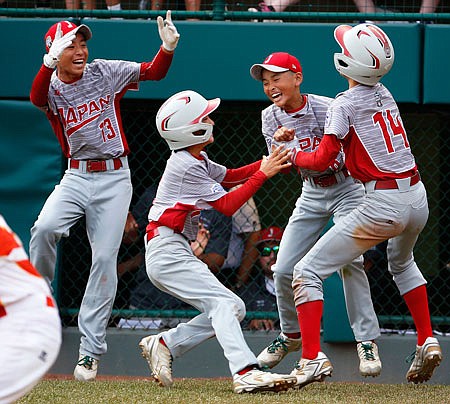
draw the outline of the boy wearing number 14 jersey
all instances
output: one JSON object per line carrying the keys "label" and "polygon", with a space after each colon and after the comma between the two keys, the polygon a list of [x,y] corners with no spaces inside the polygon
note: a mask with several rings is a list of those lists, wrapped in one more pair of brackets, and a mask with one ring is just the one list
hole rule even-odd
{"label": "boy wearing number 14 jersey", "polygon": [[[420,177],[400,115],[398,107],[392,95],[379,81],[392,67],[394,60],[394,49],[388,36],[378,27],[372,24],[361,24],[354,27],[342,25],[335,29],[334,35],[343,52],[334,54],[335,68],[348,80],[349,88],[337,96],[328,109],[323,139],[317,150],[311,153],[305,153],[297,149],[291,159],[296,166],[306,169],[320,170],[327,167],[343,148],[346,159],[346,165],[353,177],[365,185],[365,196],[360,205],[326,233],[294,268],[294,295],[302,337],[303,349],[300,363],[304,371],[316,357],[326,358],[320,347],[320,322],[323,308],[321,287],[322,281],[371,247],[388,240],[387,253],[389,270],[412,316],[417,332],[417,343],[412,363],[406,374],[407,381],[417,383],[428,381],[443,358],[438,340],[433,335],[428,305],[426,281],[414,260],[413,249],[420,233],[426,224],[429,212],[426,191]],[[304,384],[314,381],[312,373],[303,372]]]}

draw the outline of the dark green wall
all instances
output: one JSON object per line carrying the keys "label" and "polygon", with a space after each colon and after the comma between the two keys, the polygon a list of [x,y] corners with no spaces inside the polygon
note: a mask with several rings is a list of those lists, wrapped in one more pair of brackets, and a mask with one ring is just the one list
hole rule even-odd
{"label": "dark green wall", "polygon": [[[237,22],[179,21],[177,25],[181,38],[170,73],[164,81],[151,86],[143,83],[139,92],[128,93],[127,97],[135,97],[151,99],[163,99],[180,90],[190,88],[198,91],[207,97],[220,97],[225,100],[260,100],[264,98],[258,83],[249,76],[249,69],[252,64],[260,62],[270,53],[277,51],[285,51],[295,54],[302,63],[305,77],[302,91],[332,96],[346,87],[346,82],[334,70],[333,53],[340,50],[333,38],[333,31],[336,24],[306,23],[261,24],[249,22]],[[28,97],[32,80],[41,63],[44,52],[43,37],[49,26],[58,20],[41,18],[29,19],[8,19],[0,20],[0,34],[4,41],[2,52],[2,66],[3,72],[0,76],[0,98],[10,97],[17,98]],[[87,19],[83,21],[93,29],[93,38],[89,41],[90,58],[114,58],[128,60],[145,61],[152,58],[160,45],[156,22],[147,20],[128,20]],[[402,24],[381,24],[395,44],[396,59],[394,67],[384,81],[399,102],[419,103],[422,89],[422,25],[406,23]],[[430,52],[425,52],[428,58],[433,59],[435,49],[442,55],[441,48],[435,46],[435,42],[427,41],[430,45]],[[427,102],[433,102],[436,90],[427,89]],[[431,35],[436,35],[434,27],[425,26]],[[432,86],[436,84],[435,77],[425,82]],[[444,95],[450,100],[450,91]],[[435,71],[425,70],[433,76]]]}
{"label": "dark green wall", "polygon": [[45,200],[51,191],[61,178],[61,169],[62,159],[59,145],[44,114],[26,101],[0,101],[0,194],[0,212],[5,218],[13,230],[19,235],[27,252],[30,235],[30,227],[34,222]]}

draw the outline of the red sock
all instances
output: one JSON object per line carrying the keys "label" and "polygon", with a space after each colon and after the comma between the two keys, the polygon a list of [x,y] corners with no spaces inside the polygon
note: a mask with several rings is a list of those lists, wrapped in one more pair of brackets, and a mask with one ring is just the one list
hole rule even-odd
{"label": "red sock", "polygon": [[426,286],[422,285],[404,294],[403,297],[407,305],[415,325],[417,333],[418,345],[421,346],[427,338],[433,335],[430,316],[429,312],[428,301]]}
{"label": "red sock", "polygon": [[258,366],[256,365],[250,365],[237,372],[240,375],[242,375],[246,373],[251,370],[255,369]]}
{"label": "red sock", "polygon": [[321,321],[323,310],[323,300],[317,300],[301,304],[296,307],[297,314],[301,332],[302,340],[302,358],[309,359],[315,359],[320,351],[320,333]]}

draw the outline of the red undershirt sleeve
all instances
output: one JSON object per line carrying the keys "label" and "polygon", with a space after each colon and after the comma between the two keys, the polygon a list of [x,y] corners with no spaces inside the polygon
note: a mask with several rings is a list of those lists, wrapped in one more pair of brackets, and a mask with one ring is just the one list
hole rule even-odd
{"label": "red undershirt sleeve", "polygon": [[261,159],[255,162],[236,169],[227,169],[226,173],[221,185],[226,188],[231,188],[235,186],[243,183],[250,178],[253,174],[259,170],[261,163]]}
{"label": "red undershirt sleeve", "polygon": [[318,148],[313,152],[306,152],[298,151],[296,152],[294,164],[299,167],[320,172],[324,171],[331,166],[341,149],[341,144],[335,135],[324,135],[324,136],[320,143]]}
{"label": "red undershirt sleeve", "polygon": [[163,79],[166,75],[172,62],[174,53],[164,50],[162,45],[154,58],[151,62],[145,62],[141,63],[140,76],[140,81],[144,81],[149,80],[157,81]]}
{"label": "red undershirt sleeve", "polygon": [[227,216],[232,216],[249,198],[255,194],[258,189],[262,186],[267,179],[267,176],[263,172],[258,170],[240,187],[228,193],[217,200],[216,201],[208,202],[213,208]]}
{"label": "red undershirt sleeve", "polygon": [[34,79],[32,85],[30,93],[30,100],[32,104],[40,108],[46,107],[48,102],[48,94],[50,83],[51,77],[53,73],[53,69],[47,68],[46,66],[42,65],[40,69]]}

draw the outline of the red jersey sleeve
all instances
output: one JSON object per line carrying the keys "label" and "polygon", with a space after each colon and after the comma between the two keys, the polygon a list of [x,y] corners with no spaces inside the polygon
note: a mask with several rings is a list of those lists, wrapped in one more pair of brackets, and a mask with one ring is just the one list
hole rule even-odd
{"label": "red jersey sleeve", "polygon": [[231,188],[235,186],[243,183],[249,179],[253,174],[259,170],[261,163],[261,159],[255,162],[241,167],[236,169],[227,169],[226,173],[221,185],[226,188]]}
{"label": "red jersey sleeve", "polygon": [[320,143],[318,148],[313,152],[304,152],[296,150],[293,162],[296,166],[307,169],[321,172],[324,171],[332,165],[341,150],[341,144],[335,135],[324,135],[324,136]]}
{"label": "red jersey sleeve", "polygon": [[267,179],[267,176],[263,172],[258,170],[240,187],[230,192],[213,202],[208,202],[212,207],[227,216],[232,216],[249,198],[255,194],[258,189],[262,186]]}
{"label": "red jersey sleeve", "polygon": [[158,52],[154,58],[151,62],[145,62],[141,63],[140,74],[139,80],[142,81],[150,80],[157,81],[163,79],[166,75],[172,62],[174,53],[167,51],[161,46]]}
{"label": "red jersey sleeve", "polygon": [[53,73],[53,69],[47,68],[46,66],[42,65],[40,69],[34,79],[32,85],[30,95],[30,100],[32,104],[40,108],[46,107],[48,102],[48,95],[50,84],[51,77]]}

